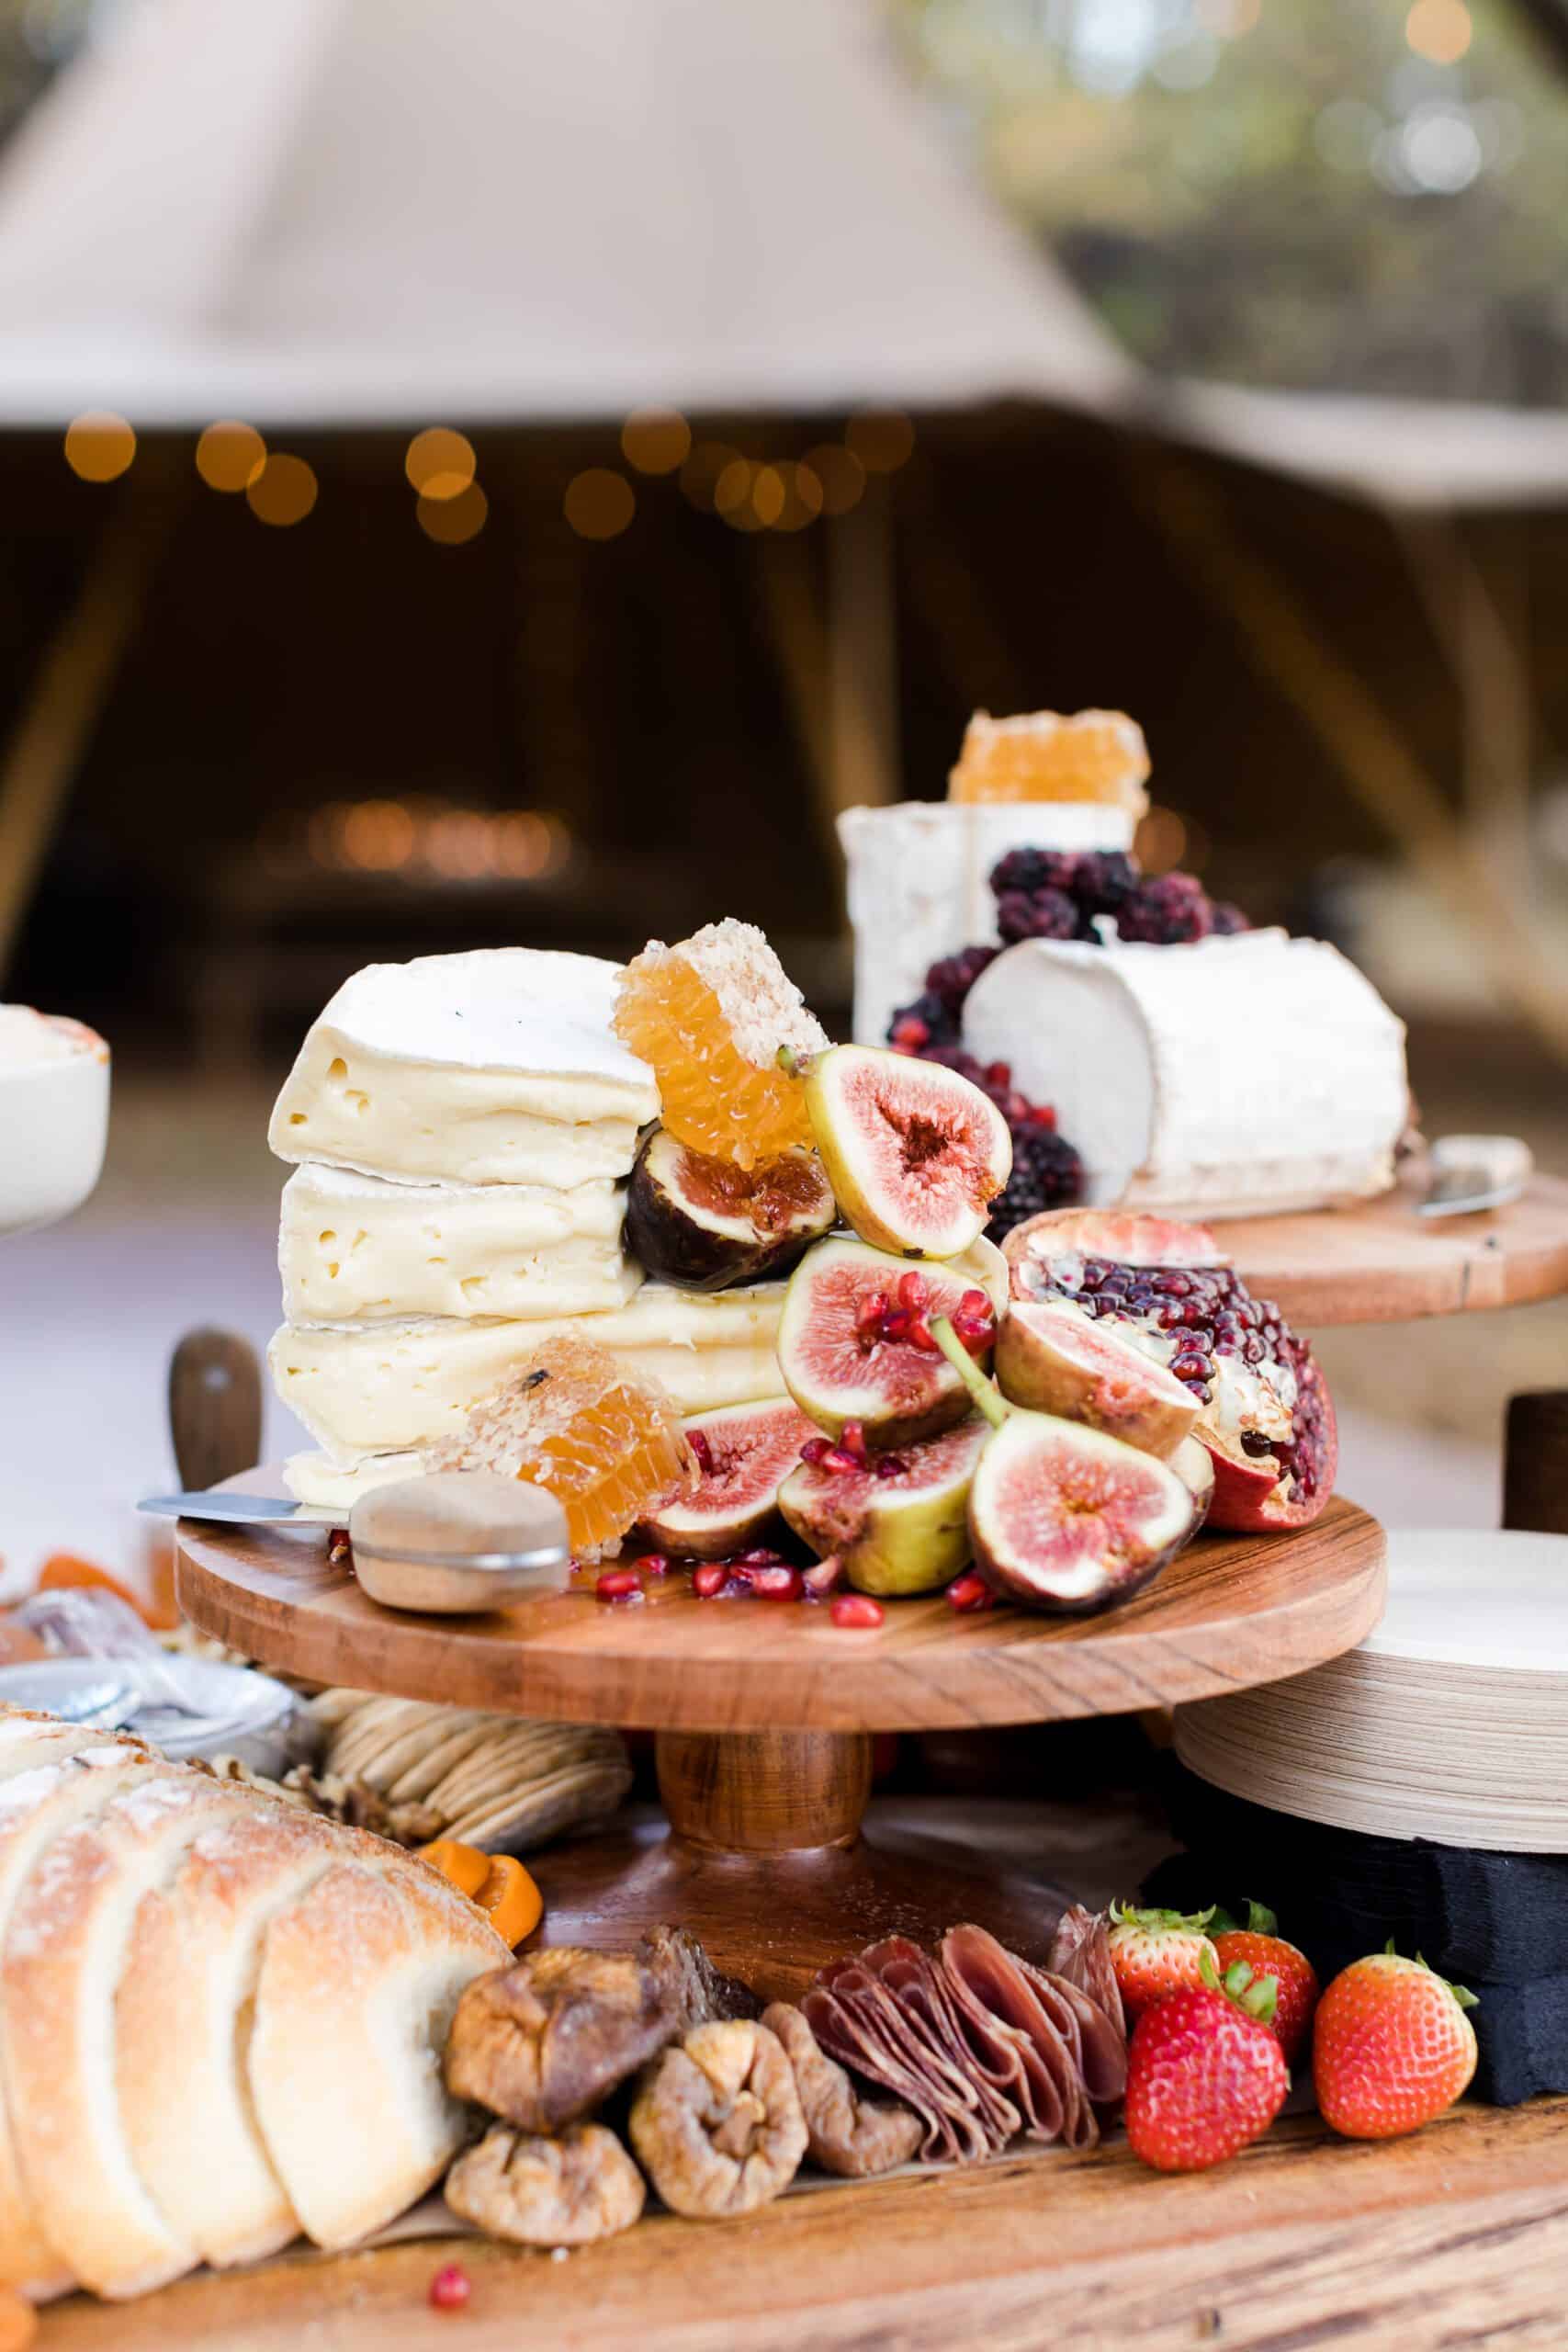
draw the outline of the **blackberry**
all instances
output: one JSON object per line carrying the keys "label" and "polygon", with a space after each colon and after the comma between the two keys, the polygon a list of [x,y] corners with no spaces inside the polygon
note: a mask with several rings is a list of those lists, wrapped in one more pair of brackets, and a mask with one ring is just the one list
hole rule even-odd
{"label": "blackberry", "polygon": [[[1084,915],[1116,912],[1138,885],[1139,876],[1130,857],[1122,853],[1086,853],[1076,861],[1076,873],[1071,891]],[[1090,931],[1089,937],[1099,937]]]}
{"label": "blackberry", "polygon": [[1081,861],[1077,854],[1033,848],[1019,848],[1004,855],[991,872],[988,886],[998,899],[1019,891],[1027,896],[1043,888],[1073,892],[1076,875]]}
{"label": "blackberry", "polygon": [[1007,1186],[993,1203],[988,1235],[997,1242],[1016,1226],[1046,1210],[1071,1204],[1080,1197],[1083,1173],[1078,1153],[1052,1128],[1032,1118],[1012,1125],[1013,1164]]}
{"label": "blackberry", "polygon": [[950,1008],[942,996],[929,989],[910,1004],[896,1011],[887,1030],[887,1043],[903,1050],[924,1056],[931,1046],[955,1043],[958,1036],[957,1007]]}
{"label": "blackberry", "polygon": [[1122,940],[1163,944],[1198,941],[1209,933],[1213,917],[1211,903],[1196,876],[1173,872],[1140,882],[1117,911],[1117,926]]}
{"label": "blackberry", "polygon": [[1212,902],[1211,916],[1211,932],[1216,935],[1234,935],[1249,932],[1253,927],[1246,914],[1232,902]]}
{"label": "blackberry", "polygon": [[942,959],[929,968],[925,977],[926,992],[941,1000],[952,1016],[956,1018],[971,988],[999,951],[991,945],[971,945],[955,956]]}
{"label": "blackberry", "polygon": [[1075,937],[1079,918],[1074,901],[1062,890],[1046,886],[1028,893],[1015,891],[1003,894],[998,904],[998,926],[1002,941],[1011,943],[1029,938],[1064,940]]}

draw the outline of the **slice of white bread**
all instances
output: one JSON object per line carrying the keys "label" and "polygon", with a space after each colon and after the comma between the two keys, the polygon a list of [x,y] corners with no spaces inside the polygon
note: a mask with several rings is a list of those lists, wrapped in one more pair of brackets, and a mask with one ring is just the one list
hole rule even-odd
{"label": "slice of white bread", "polygon": [[465,2112],[445,2092],[439,2061],[461,1991],[476,1976],[508,1962],[511,1951],[474,1906],[423,1865],[396,1856],[382,1871],[355,1858],[332,1868],[270,1924],[261,1962],[249,2049],[249,2074],[255,2115],[273,2164],[306,2233],[321,2247],[341,2247],[386,2224],[437,2181],[466,2136]]}
{"label": "slice of white bread", "polygon": [[[140,1775],[156,1769],[144,1748],[103,1734],[16,1734],[17,1716],[0,1718],[6,1735],[0,1747],[0,1941],[18,1890],[25,1884],[37,1860],[56,1837],[107,1804],[130,1772]],[[0,2284],[40,2300],[67,2291],[77,2283],[71,2268],[44,2233],[18,2163],[0,2037]],[[20,1759],[25,1769],[10,1770]]]}
{"label": "slice of white bread", "polygon": [[[141,2179],[120,2121],[114,2060],[115,1994],[141,1895],[160,1882],[206,1824],[248,1812],[251,1801],[240,1789],[183,1768],[159,1765],[131,1777],[99,1813],[55,1835],[16,1896],[0,1956],[0,2049],[20,2169],[44,2235],[84,2285],[109,2298],[144,2293],[193,2267],[199,2256],[181,2216],[164,2216]],[[184,2020],[170,2012],[170,2039],[184,2032]]]}

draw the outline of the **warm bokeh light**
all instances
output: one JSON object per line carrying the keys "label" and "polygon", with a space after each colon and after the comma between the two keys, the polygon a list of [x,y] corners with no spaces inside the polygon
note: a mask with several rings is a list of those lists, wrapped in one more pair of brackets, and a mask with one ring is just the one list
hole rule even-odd
{"label": "warm bokeh light", "polygon": [[224,493],[241,493],[257,480],[266,462],[267,452],[262,435],[250,425],[238,420],[221,419],[205,428],[197,442],[195,461],[199,476],[209,488]]}
{"label": "warm bokeh light", "polygon": [[914,426],[907,415],[894,412],[865,412],[850,420],[844,438],[848,450],[868,473],[892,473],[907,463],[914,448]]}
{"label": "warm bokeh light", "polygon": [[247,484],[245,495],[253,512],[265,524],[281,527],[295,525],[309,515],[317,502],[319,483],[309,463],[291,454],[268,454],[260,472]]}
{"label": "warm bokeh light", "polygon": [[802,529],[818,517],[823,510],[823,489],[819,478],[809,465],[802,463],[779,467],[784,489],[783,507],[774,527],[786,532]]}
{"label": "warm bokeh light", "polygon": [[621,447],[626,461],[637,470],[652,475],[670,474],[682,466],[693,446],[690,426],[678,412],[663,409],[649,409],[635,412],[626,419],[621,433]]}
{"label": "warm bokeh light", "polygon": [[412,813],[399,802],[375,798],[348,808],[340,813],[339,832],[343,854],[347,863],[368,871],[393,871],[405,865],[415,852],[416,830]]}
{"label": "warm bokeh light", "polygon": [[455,494],[424,492],[416,503],[416,517],[421,527],[432,540],[443,545],[457,546],[468,543],[484,527],[489,510],[487,495],[477,482],[470,481]]}
{"label": "warm bokeh light", "polygon": [[444,427],[426,428],[412,438],[405,455],[405,473],[412,486],[424,498],[438,501],[457,499],[474,481],[478,464],[472,444],[461,433]]}
{"label": "warm bokeh light", "polygon": [[76,417],[69,425],[64,437],[64,455],[73,471],[84,481],[100,483],[115,480],[129,469],[135,456],[136,435],[127,420],[112,412],[89,412]]}
{"label": "warm bokeh light", "polygon": [[1189,871],[1198,871],[1200,847],[1206,851],[1206,837],[1195,842],[1190,821],[1171,808],[1157,804],[1151,806],[1140,821],[1135,835],[1134,854],[1146,874],[1160,875],[1179,867]]}
{"label": "warm bokeh light", "polygon": [[1473,36],[1471,14],[1463,0],[1415,0],[1405,18],[1405,38],[1410,48],[1430,62],[1444,65],[1455,64],[1468,52]]}
{"label": "warm bokeh light", "polygon": [[750,504],[759,523],[764,526],[777,526],[786,504],[786,487],[782,468],[773,464],[764,464],[756,469],[750,486]]}
{"label": "warm bokeh light", "polygon": [[570,856],[570,832],[557,813],[522,808],[497,812],[464,808],[438,798],[412,795],[406,800],[378,798],[351,803],[333,800],[314,809],[304,822],[269,832],[262,845],[271,865],[279,873],[288,868],[291,842],[300,842],[310,863],[321,868],[367,874],[433,875],[447,882],[476,883],[491,879],[532,880],[556,872]]}
{"label": "warm bokeh light", "polygon": [[598,541],[609,540],[626,530],[633,519],[636,507],[636,494],[625,477],[610,469],[595,468],[578,473],[567,487],[563,503],[565,516],[572,530],[584,538]]}
{"label": "warm bokeh light", "polygon": [[729,445],[719,442],[703,442],[695,445],[682,468],[679,484],[682,492],[693,505],[705,512],[714,512],[716,486],[729,467],[739,459],[739,453]]}
{"label": "warm bokeh light", "polygon": [[750,491],[753,470],[751,461],[737,455],[726,465],[714,484],[712,501],[715,511],[728,519],[745,504]]}
{"label": "warm bokeh light", "polygon": [[809,451],[805,463],[820,486],[823,510],[830,515],[844,514],[855,505],[863,493],[866,481],[865,469],[858,457],[839,444],[821,444]]}

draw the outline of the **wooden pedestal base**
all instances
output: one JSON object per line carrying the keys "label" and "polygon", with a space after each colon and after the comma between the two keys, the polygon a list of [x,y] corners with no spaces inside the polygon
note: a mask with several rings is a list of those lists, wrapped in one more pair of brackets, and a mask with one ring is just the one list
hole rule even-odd
{"label": "wooden pedestal base", "polygon": [[825,1963],[894,1932],[930,1945],[960,1920],[977,1919],[1026,1956],[1043,1957],[1068,1894],[1049,1883],[999,1870],[977,1856],[975,1868],[954,1863],[953,1844],[902,1830],[895,1851],[864,1819],[871,1781],[871,1741],[863,1735],[781,1732],[726,1735],[660,1734],[655,1745],[664,1813],[625,1815],[606,1835],[540,1854],[531,1863],[546,1901],[543,1941],[623,1949],[658,1923],[685,1925],[700,1937],[716,1963],[766,1997],[795,1997]]}

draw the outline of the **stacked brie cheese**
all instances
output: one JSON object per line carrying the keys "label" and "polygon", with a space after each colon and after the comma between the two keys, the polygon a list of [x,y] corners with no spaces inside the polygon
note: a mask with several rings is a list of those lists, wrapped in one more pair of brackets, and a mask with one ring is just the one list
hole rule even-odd
{"label": "stacked brie cheese", "polygon": [[289,1489],[312,1507],[344,1510],[367,1487],[418,1468],[418,1449],[454,1433],[546,1337],[577,1325],[637,1370],[656,1375],[681,1411],[781,1393],[773,1346],[780,1288],[696,1297],[649,1283],[621,1246],[626,1186],[642,1127],[660,1111],[654,1077],[616,1038],[611,1025],[620,967],[591,956],[515,947],[368,967],[344,984],[310,1029],[275,1108],[268,1137],[277,1156],[299,1164],[284,1191],[279,1252],[287,1320],[268,1351],[276,1392],[323,1449],[286,1465]]}

